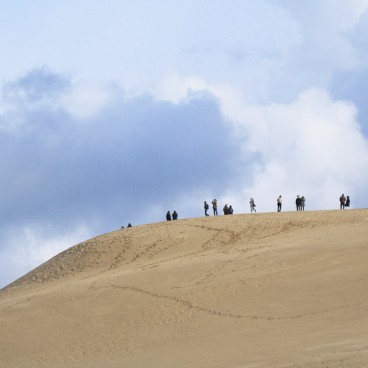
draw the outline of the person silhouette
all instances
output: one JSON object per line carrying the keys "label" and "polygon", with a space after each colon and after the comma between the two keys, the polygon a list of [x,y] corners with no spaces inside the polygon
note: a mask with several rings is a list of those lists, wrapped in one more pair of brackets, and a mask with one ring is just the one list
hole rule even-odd
{"label": "person silhouette", "polygon": [[223,211],[224,215],[228,215],[229,213],[229,208],[227,204],[226,203],[223,209]]}
{"label": "person silhouette", "polygon": [[214,215],[215,216],[219,215],[218,214],[217,207],[218,207],[218,203],[217,199],[214,199],[212,202],[213,209]]}
{"label": "person silhouette", "polygon": [[255,206],[256,208],[256,206],[253,198],[250,198],[250,201],[249,201],[251,213],[253,213],[253,211],[256,212]]}
{"label": "person silhouette", "polygon": [[[342,194],[339,199],[340,201],[340,210],[343,209],[341,210],[345,209],[346,200],[346,196],[345,198],[344,194]],[[350,203],[349,204],[350,206]]]}
{"label": "person silhouette", "polygon": [[277,212],[280,212],[282,207],[282,196],[280,195],[277,200]]}
{"label": "person silhouette", "polygon": [[204,205],[205,215],[206,217],[209,216],[207,212],[209,208],[209,206],[207,202],[205,201],[204,200]]}
{"label": "person silhouette", "polygon": [[299,211],[301,210],[301,199],[299,195],[297,195],[296,202],[296,210]]}

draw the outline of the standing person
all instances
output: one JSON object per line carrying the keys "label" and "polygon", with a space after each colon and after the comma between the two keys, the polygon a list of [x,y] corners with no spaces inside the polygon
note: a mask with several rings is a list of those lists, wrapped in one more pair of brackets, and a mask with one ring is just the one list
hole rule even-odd
{"label": "standing person", "polygon": [[344,194],[342,194],[339,199],[340,201],[340,210],[343,209],[345,209],[346,197],[345,198]]}
{"label": "standing person", "polygon": [[253,198],[250,198],[250,201],[249,201],[251,213],[253,213],[253,211],[256,212],[255,206],[256,208],[256,206]]}
{"label": "standing person", "polygon": [[214,216],[217,216],[218,215],[217,206],[218,208],[218,203],[217,199],[215,199],[212,201],[213,213],[214,211]]}
{"label": "standing person", "polygon": [[229,209],[227,204],[226,203],[223,209],[224,215],[228,215],[229,213]]}
{"label": "standing person", "polygon": [[179,219],[178,218],[178,214],[175,209],[172,215],[172,219],[175,220]]}
{"label": "standing person", "polygon": [[296,210],[299,211],[301,210],[301,199],[299,195],[297,195],[296,202]]}
{"label": "standing person", "polygon": [[167,221],[171,221],[172,217],[171,219],[171,214],[169,210],[166,215],[166,219]]}
{"label": "standing person", "polygon": [[280,212],[282,207],[282,196],[280,195],[277,200],[277,212]]}
{"label": "standing person", "polygon": [[233,208],[231,204],[228,209],[228,214],[231,215],[233,214]]}
{"label": "standing person", "polygon": [[303,212],[304,211],[305,203],[305,197],[303,196],[302,195],[301,200],[300,208]]}
{"label": "standing person", "polygon": [[348,195],[346,199],[345,207],[350,207],[350,198]]}
{"label": "standing person", "polygon": [[207,212],[209,208],[209,206],[207,202],[205,201],[204,200],[204,205],[205,215],[206,217],[209,216]]}

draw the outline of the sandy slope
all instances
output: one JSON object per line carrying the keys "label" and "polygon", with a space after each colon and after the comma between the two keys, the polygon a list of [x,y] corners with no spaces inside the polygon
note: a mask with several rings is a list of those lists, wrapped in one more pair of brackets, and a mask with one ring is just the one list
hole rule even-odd
{"label": "sandy slope", "polygon": [[0,292],[0,366],[9,368],[75,367],[82,368],[137,367],[222,367],[368,367],[368,210],[344,211],[298,212],[227,216],[193,219],[149,225],[112,232],[77,245],[60,254]]}

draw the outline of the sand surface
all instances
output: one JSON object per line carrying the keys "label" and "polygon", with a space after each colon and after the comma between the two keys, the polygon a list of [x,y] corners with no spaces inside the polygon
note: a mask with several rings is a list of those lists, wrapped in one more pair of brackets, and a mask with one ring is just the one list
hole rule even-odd
{"label": "sand surface", "polygon": [[144,368],[204,367],[223,368],[289,367],[368,367],[368,210],[291,212],[225,216],[191,219],[140,226],[103,235],[69,248],[0,292],[0,366],[6,368],[74,367],[79,368]]}

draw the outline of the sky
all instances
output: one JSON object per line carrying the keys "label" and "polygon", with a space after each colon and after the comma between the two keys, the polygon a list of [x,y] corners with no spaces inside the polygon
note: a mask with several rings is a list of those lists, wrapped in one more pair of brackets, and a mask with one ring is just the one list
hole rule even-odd
{"label": "sky", "polygon": [[67,248],[97,235],[117,230],[131,222],[133,226],[164,221],[167,210],[177,211],[180,219],[204,216],[203,202],[217,198],[220,208],[231,203],[235,213],[249,213],[249,198],[254,197],[258,212],[276,212],[276,198],[283,196],[283,211],[294,211],[296,195],[305,195],[307,210],[338,210],[340,194],[350,195],[352,208],[368,208],[368,46],[368,0],[256,0],[134,0],[63,0],[5,0],[0,3],[0,221],[0,288],[8,284]]}

